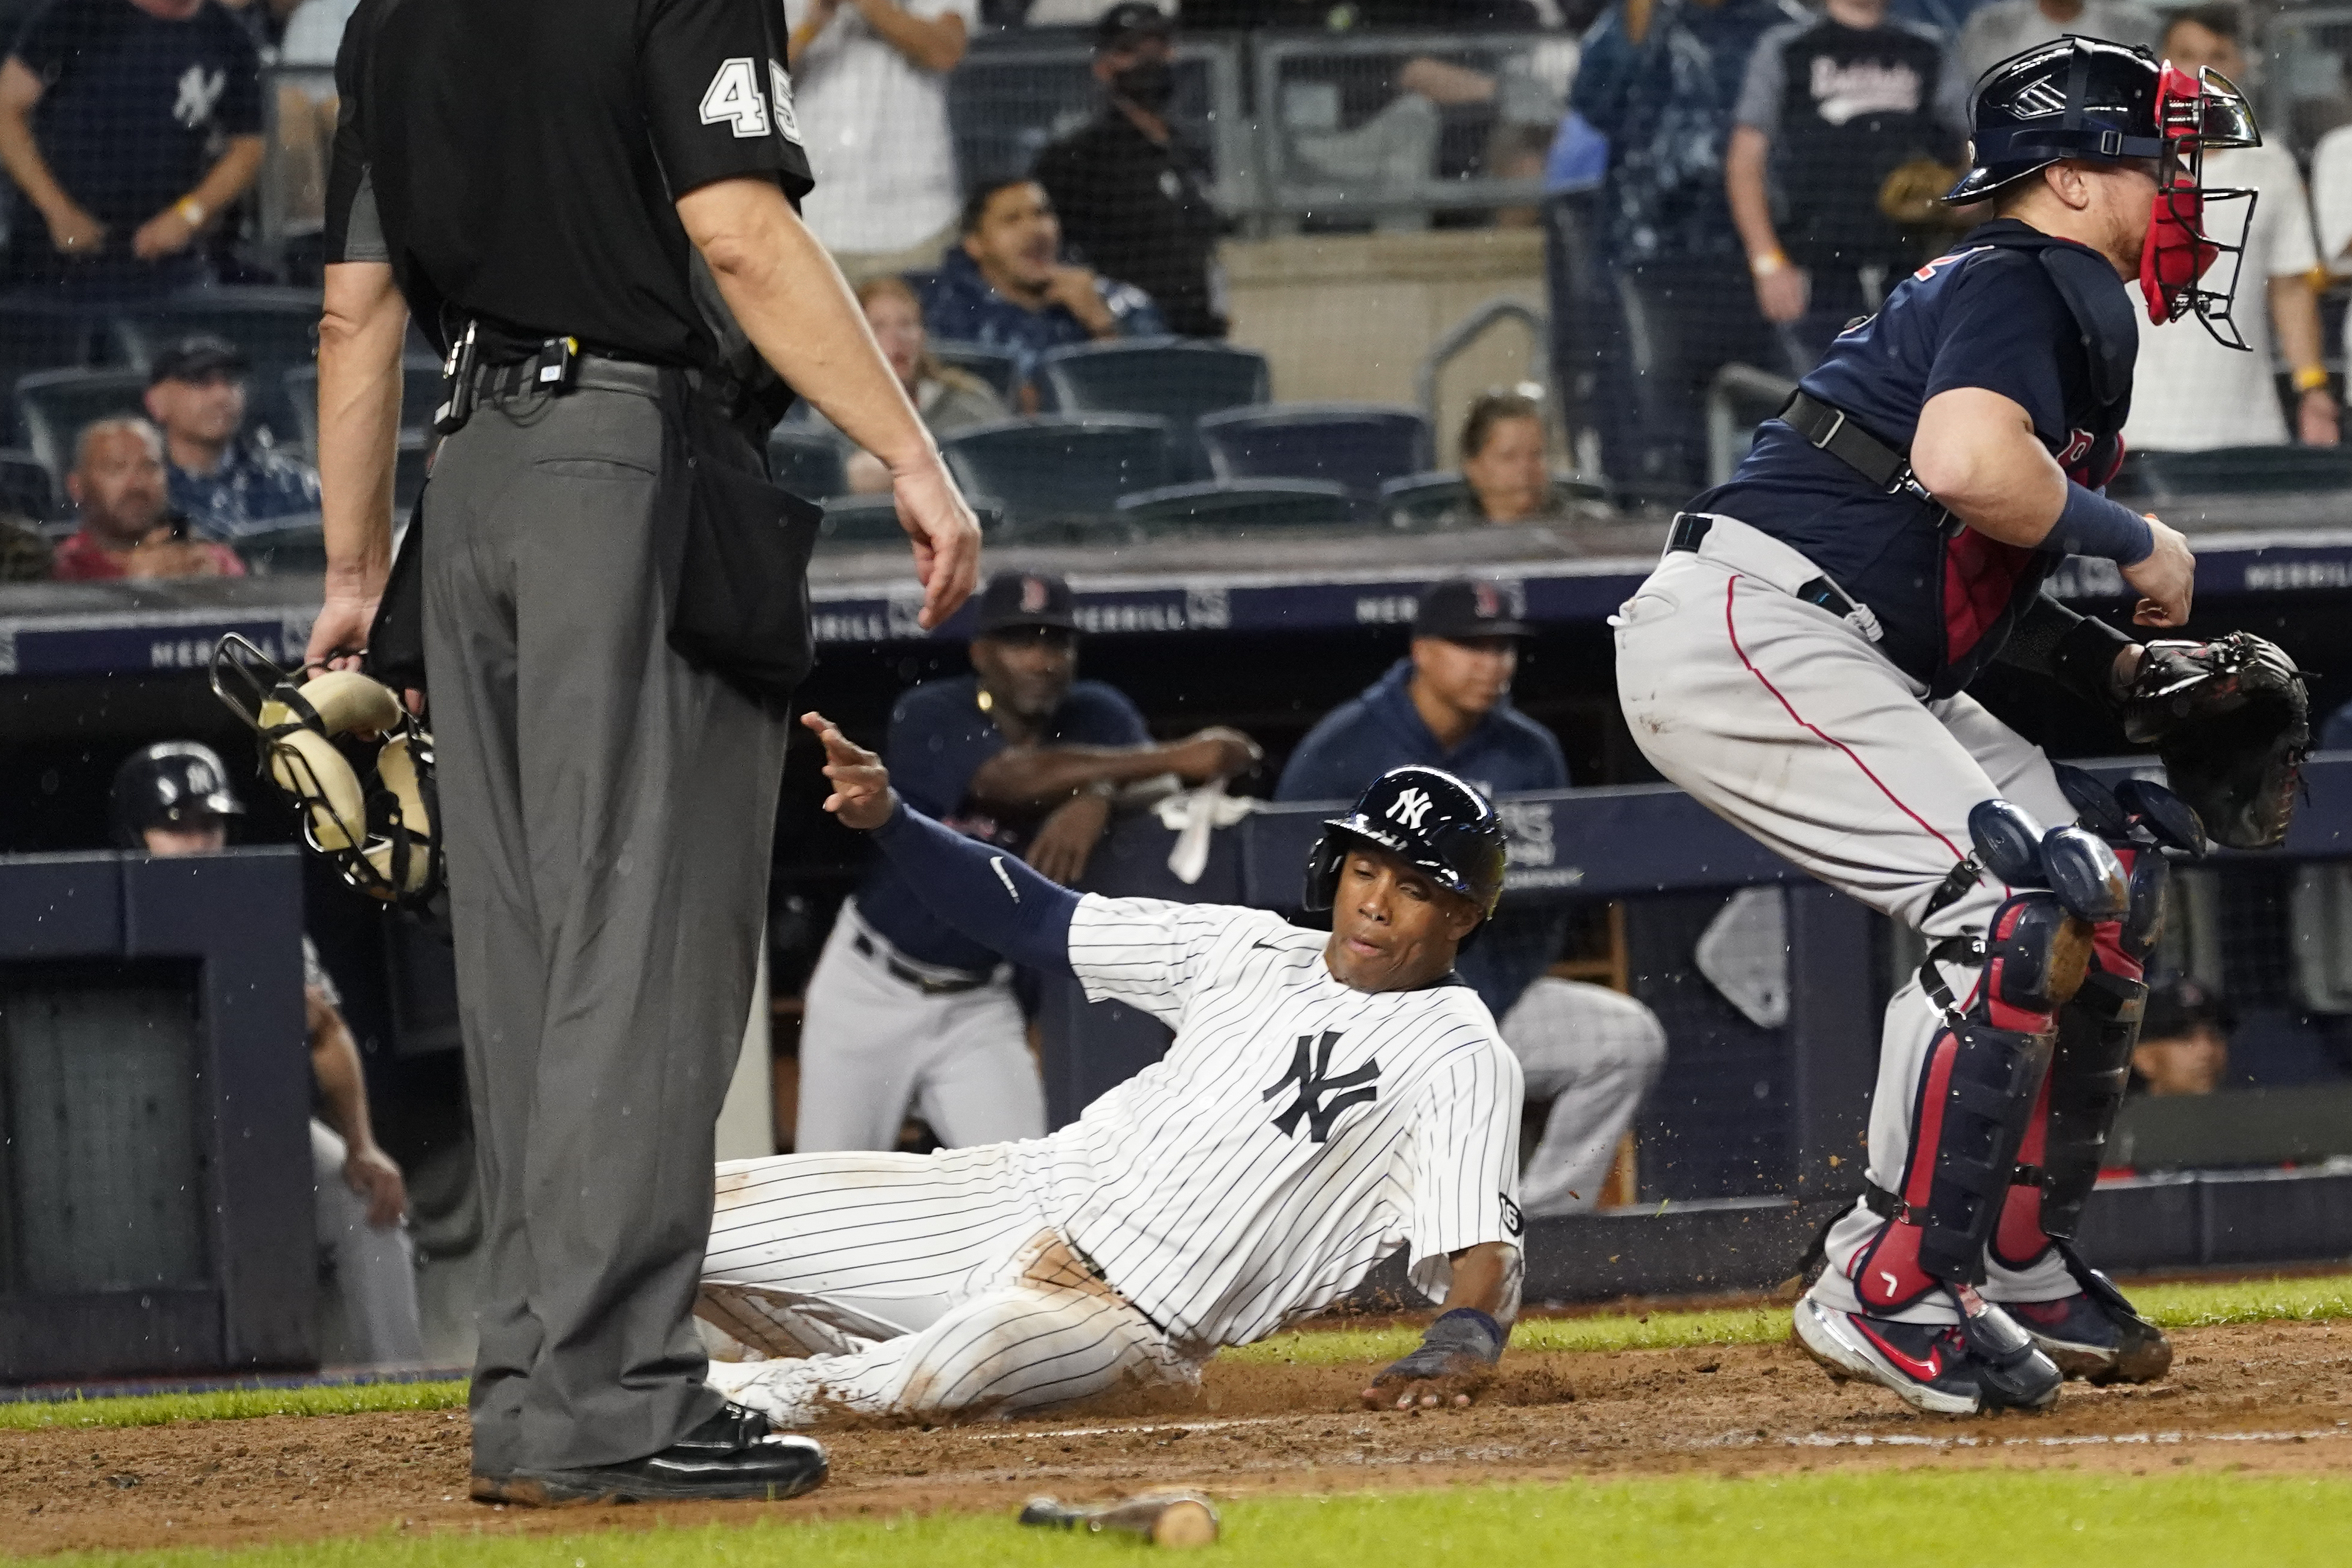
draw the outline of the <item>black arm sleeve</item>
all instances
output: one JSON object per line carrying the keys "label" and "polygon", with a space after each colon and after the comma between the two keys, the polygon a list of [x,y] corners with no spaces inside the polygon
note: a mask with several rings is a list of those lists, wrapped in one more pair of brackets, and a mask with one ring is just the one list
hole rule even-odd
{"label": "black arm sleeve", "polygon": [[1069,930],[1080,896],[1035,873],[1014,855],[959,834],[901,802],[872,837],[936,916],[961,933],[1024,967],[1048,973],[1069,974]]}
{"label": "black arm sleeve", "polygon": [[2134,640],[2100,621],[2077,614],[2043,592],[2025,611],[1997,658],[1999,663],[2052,678],[2063,686],[2104,706],[2112,704],[2111,673],[2117,650],[2131,645]]}

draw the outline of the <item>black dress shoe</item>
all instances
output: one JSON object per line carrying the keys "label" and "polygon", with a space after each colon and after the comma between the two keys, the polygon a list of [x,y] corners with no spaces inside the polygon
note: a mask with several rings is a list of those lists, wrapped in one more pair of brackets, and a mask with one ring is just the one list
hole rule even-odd
{"label": "black dress shoe", "polygon": [[642,1459],[587,1469],[557,1470],[520,1469],[504,1480],[501,1501],[541,1507],[658,1500],[782,1500],[813,1490],[826,1479],[828,1466],[823,1448],[812,1438],[772,1431],[765,1416],[730,1403],[666,1449]]}

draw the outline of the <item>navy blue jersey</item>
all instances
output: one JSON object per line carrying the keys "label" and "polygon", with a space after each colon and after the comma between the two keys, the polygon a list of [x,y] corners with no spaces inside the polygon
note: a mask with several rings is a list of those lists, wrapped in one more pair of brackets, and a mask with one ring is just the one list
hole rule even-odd
{"label": "navy blue jersey", "polygon": [[[891,782],[907,804],[960,831],[1016,854],[1024,849],[1045,811],[1013,817],[980,808],[967,797],[971,777],[1008,744],[1003,731],[979,705],[979,679],[969,676],[922,684],[904,694],[894,710],[885,752]],[[980,973],[996,964],[997,955],[938,919],[888,859],[877,858],[856,894],[860,915],[906,956],[923,963]],[[1047,726],[1042,745],[1139,746],[1150,739],[1141,714],[1123,694],[1102,683],[1075,682]]]}
{"label": "navy blue jersey", "polygon": [[[1924,403],[1951,388],[1981,387],[2012,400],[2028,413],[2036,434],[2074,479],[2095,487],[2111,476],[2128,407],[2128,343],[2123,347],[2122,390],[2103,400],[2084,343],[2084,312],[2063,293],[2042,253],[2058,247],[2094,260],[2068,272],[2084,287],[2111,287],[2118,305],[2128,299],[2109,264],[2084,247],[2042,236],[2016,220],[2000,220],[1974,231],[1951,253],[1920,267],[1892,290],[1881,312],[1837,337],[1822,361],[1800,385],[1888,445],[1908,452]],[[1760,425],[1753,449],[1729,481],[1695,499],[1690,509],[1731,516],[1791,545],[1873,612],[1884,631],[1882,648],[1898,666],[1942,696],[1961,689],[1993,656],[2059,557],[1992,540],[1904,492],[1888,494],[1777,419]]]}

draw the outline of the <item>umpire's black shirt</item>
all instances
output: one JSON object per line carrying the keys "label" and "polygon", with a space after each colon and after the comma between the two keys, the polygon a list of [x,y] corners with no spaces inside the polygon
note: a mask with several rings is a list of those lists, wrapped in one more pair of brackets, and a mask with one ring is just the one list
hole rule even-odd
{"label": "umpire's black shirt", "polygon": [[673,205],[678,194],[730,176],[774,179],[795,202],[812,184],[793,112],[777,0],[362,0],[345,32],[336,68],[341,112],[329,184],[327,261],[389,261],[414,316],[439,346],[467,319],[480,321],[485,361],[523,357],[549,337],[572,335],[589,350],[656,363],[716,368],[719,342],[692,286],[692,248]]}

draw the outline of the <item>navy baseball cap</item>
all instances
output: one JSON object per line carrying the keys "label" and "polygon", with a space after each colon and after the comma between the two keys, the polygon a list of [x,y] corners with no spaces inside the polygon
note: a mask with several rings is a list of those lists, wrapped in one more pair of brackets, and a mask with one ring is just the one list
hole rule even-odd
{"label": "navy baseball cap", "polygon": [[1525,613],[1523,590],[1517,585],[1465,577],[1436,582],[1421,596],[1412,625],[1412,635],[1461,641],[1496,637],[1526,637],[1534,629],[1522,619]]}
{"label": "navy baseball cap", "polygon": [[226,340],[212,334],[195,334],[179,340],[157,352],[151,365],[150,386],[167,381],[197,382],[221,376],[243,377],[250,369],[250,361],[242,350]]}
{"label": "navy baseball cap", "polygon": [[1074,596],[1066,580],[1055,574],[1005,570],[992,576],[982,591],[977,613],[977,634],[983,636],[1021,628],[1077,629]]}
{"label": "navy baseball cap", "polygon": [[2152,988],[2145,1001],[2140,1039],[2159,1040],[2181,1037],[2200,1027],[2212,1027],[2226,1035],[2235,1025],[2234,1014],[2228,1003],[2200,980],[2185,975]]}
{"label": "navy baseball cap", "polygon": [[1175,30],[1174,20],[1160,8],[1145,0],[1121,0],[1099,16],[1096,24],[1094,45],[1098,49],[1111,47],[1131,37],[1152,36],[1164,37],[1171,36]]}

